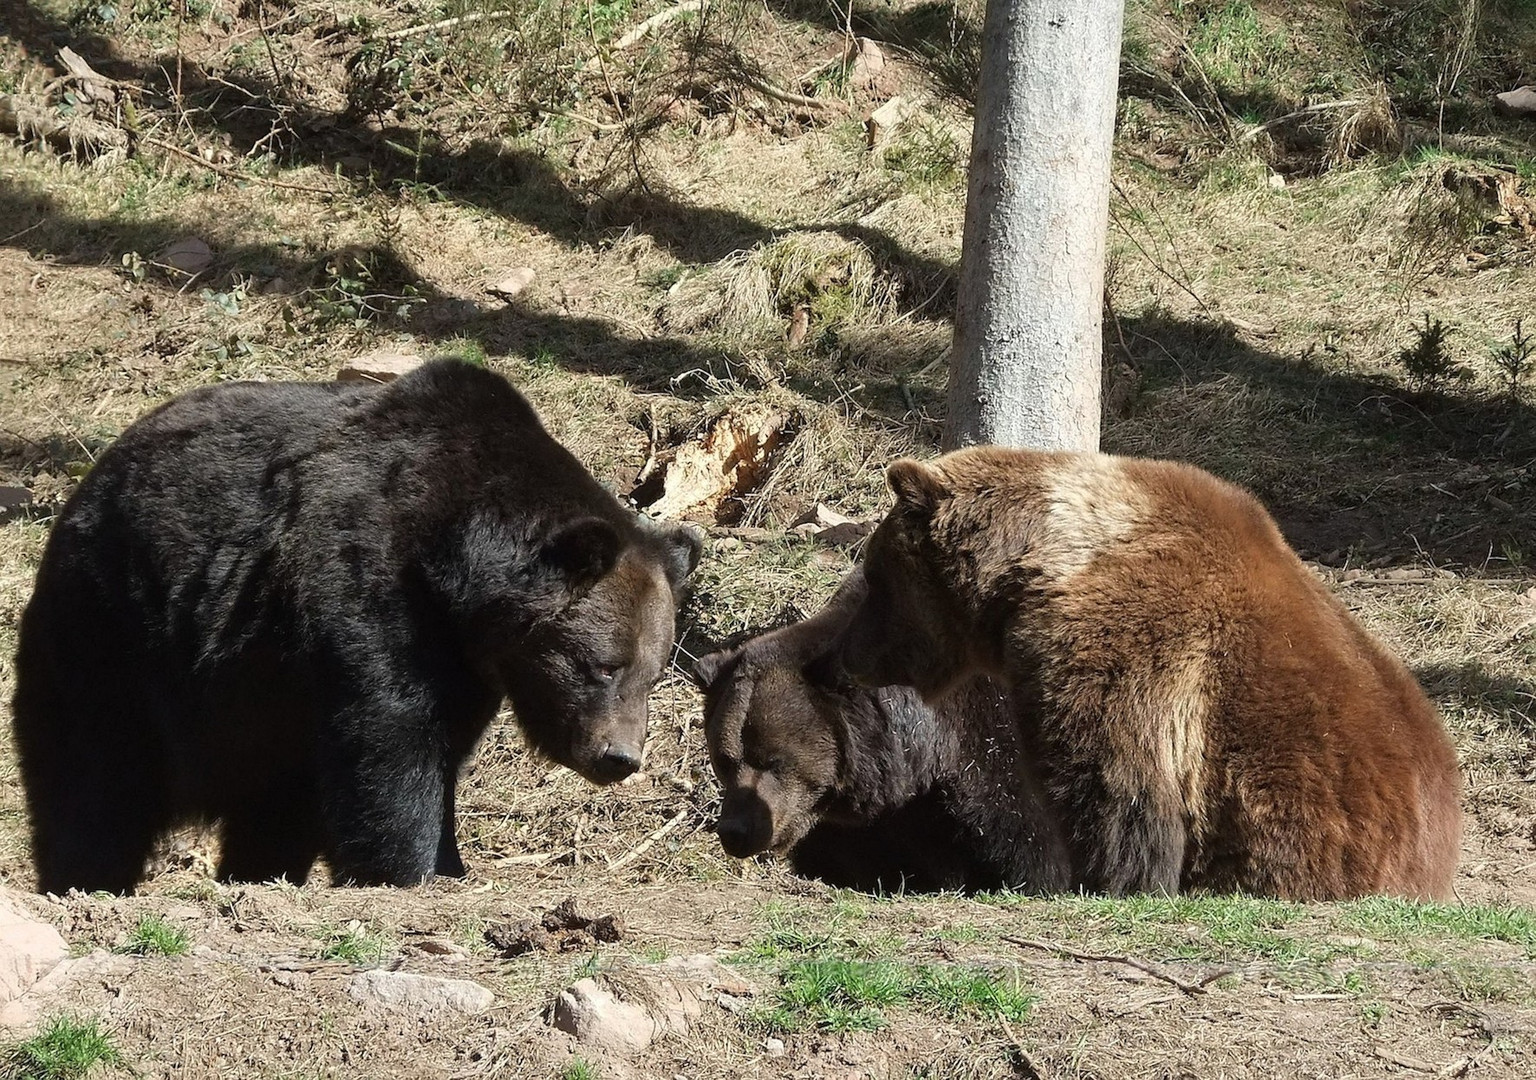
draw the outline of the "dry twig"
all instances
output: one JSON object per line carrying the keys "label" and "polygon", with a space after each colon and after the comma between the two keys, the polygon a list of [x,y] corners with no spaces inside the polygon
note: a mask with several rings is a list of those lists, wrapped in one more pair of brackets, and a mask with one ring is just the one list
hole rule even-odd
{"label": "dry twig", "polygon": [[1275,127],[1290,121],[1319,113],[1353,107],[1363,104],[1363,99],[1347,99],[1313,104],[1254,126],[1243,133],[1239,141],[1244,143],[1254,141],[1258,136]]}
{"label": "dry twig", "polygon": [[147,144],[171,153],[228,179],[245,182],[254,181],[281,189],[333,196],[341,193],[335,190],[291,183],[258,176],[242,174],[211,163],[188,151],[162,140],[150,137],[141,140]]}
{"label": "dry twig", "polygon": [[1044,1080],[1044,1076],[1006,1018],[1000,1016],[999,1019],[1014,1058],[1017,1072],[1027,1080]]}
{"label": "dry twig", "polygon": [[1139,970],[1152,977],[1175,987],[1187,995],[1193,996],[1206,993],[1209,984],[1220,978],[1234,973],[1235,969],[1224,967],[1213,970],[1194,982],[1189,982],[1151,963],[1132,956],[1115,954],[1096,954],[1081,952],[1058,944],[1004,935],[1001,940],[1023,947],[1030,948],[1083,961],[1118,963]]}
{"label": "dry twig", "polygon": [[687,14],[702,11],[706,0],[685,0],[650,17],[638,24],[615,41],[613,47],[616,50],[628,49],[655,30]]}
{"label": "dry twig", "polygon": [[740,78],[744,85],[772,99],[794,105],[821,110],[842,109],[843,105],[839,102],[815,98],[785,90],[761,79],[744,75]]}
{"label": "dry twig", "polygon": [[651,833],[639,844],[629,852],[610,861],[607,866],[609,873],[618,870],[637,859],[646,852],[684,820],[691,808],[685,807],[660,827]]}
{"label": "dry twig", "polygon": [[514,10],[501,10],[492,12],[478,12],[398,29],[379,35],[379,40],[397,40],[402,38],[482,21],[498,21],[514,17],[519,13]]}

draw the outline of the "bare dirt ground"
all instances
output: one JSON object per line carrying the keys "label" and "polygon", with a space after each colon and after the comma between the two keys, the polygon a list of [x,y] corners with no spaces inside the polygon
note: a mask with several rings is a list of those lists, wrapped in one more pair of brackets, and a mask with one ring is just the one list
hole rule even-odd
{"label": "bare dirt ground", "polygon": [[[73,157],[0,136],[0,485],[27,489],[32,506],[0,514],[0,700],[10,700],[15,631],[53,510],[122,427],[175,392],[222,379],[329,379],[344,360],[374,349],[470,354],[512,377],[598,478],[627,493],[650,452],[749,400],[791,412],[791,433],[763,484],[726,507],[681,626],[676,668],[656,689],[645,769],[633,782],[599,791],[529,755],[508,716],[492,730],[464,784],[458,827],[470,878],[405,891],[213,884],[206,836],[175,837],[138,896],[34,898],[79,955],[108,950],[50,1001],[47,1013],[93,1019],[139,1076],[1327,1077],[1536,1075],[1536,538],[1536,398],[1496,363],[1522,317],[1536,331],[1531,126],[1494,119],[1486,101],[1536,55],[1517,21],[1485,26],[1448,99],[1434,101],[1440,38],[1409,57],[1423,7],[1458,25],[1463,4],[1320,6],[1130,4],[1106,331],[1106,450],[1188,459],[1253,488],[1363,621],[1407,658],[1445,714],[1463,763],[1468,828],[1455,905],[1284,905],[1238,898],[865,897],[795,880],[776,865],[727,860],[708,831],[717,802],[684,665],[727,637],[816,608],[856,555],[785,531],[817,502],[858,518],[883,511],[883,463],[937,445],[963,193],[976,4],[854,4],[855,31],[881,41],[887,67],[863,82],[840,60],[847,12],[816,4],[728,5],[620,50],[618,36],[665,4],[541,5],[428,33],[426,23],[494,7],[290,3],[89,5],[0,0],[0,89],[133,134],[130,157]],[[745,1010],[710,1006],[692,1030],[629,1056],[595,1052],[548,1026],[549,1002],[574,979],[701,951],[724,958],[759,987]],[[497,994],[484,1015],[394,1013],[349,997],[351,974],[375,966],[476,980]],[[565,900],[625,922],[621,941],[504,957],[489,939]],[[829,961],[866,975],[914,970],[977,974],[998,998],[804,989],[799,976]],[[23,800],[10,750],[0,751],[0,883],[31,890]],[[1450,325],[1444,373],[1417,379],[1401,363],[1426,315]],[[54,82],[66,43],[113,81],[110,103]],[[871,152],[860,121],[893,94],[918,104],[910,124]],[[148,916],[187,936],[181,956],[121,954]],[[189,236],[206,242],[213,261],[190,276],[170,268],[168,251]],[[1250,129],[1317,101],[1381,100],[1393,106],[1322,110],[1250,137]],[[536,270],[533,286],[509,303],[483,289],[514,266]],[[1511,1],[1485,18],[1532,13]]]}

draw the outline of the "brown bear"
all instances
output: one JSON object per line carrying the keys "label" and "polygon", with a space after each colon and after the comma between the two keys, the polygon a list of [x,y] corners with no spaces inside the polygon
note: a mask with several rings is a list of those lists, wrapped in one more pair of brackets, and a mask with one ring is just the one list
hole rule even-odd
{"label": "brown bear", "polygon": [[637,769],[647,729],[647,694],[670,660],[678,595],[700,555],[700,538],[688,529],[653,524],[621,505],[542,426],[530,404],[500,375],[459,361],[430,362],[389,385],[230,383],[186,393],[137,421],[101,456],[54,524],[19,631],[14,722],[41,890],[131,890],[158,835],[181,821],[216,818],[222,825],[221,878],[303,881],[322,854],[339,882],[403,884],[464,872],[453,830],[458,773],[505,697],[534,748],[597,783],[613,783]]}
{"label": "brown bear", "polygon": [[821,613],[700,659],[694,673],[706,696],[706,736],[712,763],[724,793],[717,833],[726,852],[741,858],[772,850],[786,853],[795,872],[836,885],[867,890],[1015,889],[1058,892],[1072,884],[1066,844],[1026,747],[1014,700],[991,679],[977,679],[930,708],[909,688],[864,689],[849,685],[836,668],[833,649],[865,593],[862,572],[854,571]]}
{"label": "brown bear", "polygon": [[1074,859],[1089,888],[1115,893],[1188,889],[1239,891],[1291,899],[1336,899],[1381,892],[1422,899],[1449,897],[1460,843],[1459,779],[1455,754],[1436,712],[1406,668],[1364,629],[1290,549],[1267,512],[1246,492],[1187,464],[974,446],[926,463],[900,459],[887,472],[897,503],[870,539],[864,563],[869,589],[840,646],[841,662],[866,685],[911,684],[934,704],[964,681],[986,673],[1011,685],[1037,746],[1048,789],[1068,824]]}

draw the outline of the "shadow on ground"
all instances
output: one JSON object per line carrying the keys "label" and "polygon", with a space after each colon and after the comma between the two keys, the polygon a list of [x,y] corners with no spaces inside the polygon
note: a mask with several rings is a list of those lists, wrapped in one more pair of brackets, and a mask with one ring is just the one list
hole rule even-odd
{"label": "shadow on ground", "polygon": [[1528,399],[1513,400],[1471,392],[1418,394],[1381,375],[1336,370],[1339,358],[1322,361],[1256,349],[1227,325],[1154,315],[1121,319],[1109,328],[1106,354],[1129,363],[1140,372],[1141,390],[1124,417],[1106,423],[1105,450],[1189,460],[1249,487],[1264,500],[1298,549],[1337,565],[1422,563],[1505,574],[1528,574],[1536,557],[1529,526],[1536,517],[1536,413]]}

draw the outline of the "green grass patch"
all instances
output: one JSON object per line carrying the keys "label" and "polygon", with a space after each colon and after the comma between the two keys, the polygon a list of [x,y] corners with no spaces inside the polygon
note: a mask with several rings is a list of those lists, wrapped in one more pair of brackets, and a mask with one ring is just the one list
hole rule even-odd
{"label": "green grass patch", "polygon": [[1501,941],[1521,946],[1528,958],[1536,958],[1536,912],[1523,908],[1504,906],[1421,903],[1386,897],[1373,897],[1341,905],[1339,917],[1341,923],[1359,931],[1390,939],[1438,937],[1472,941]]}
{"label": "green grass patch", "polygon": [[1245,0],[1231,0],[1224,4],[1199,5],[1175,3],[1175,11],[1182,15],[1186,7],[1200,11],[1189,31],[1189,48],[1213,83],[1226,90],[1243,91],[1262,90],[1279,73],[1284,62],[1292,57],[1293,48],[1288,34],[1282,30],[1266,28],[1253,6]]}
{"label": "green grass patch", "polygon": [[341,961],[359,965],[377,963],[382,957],[385,946],[381,937],[371,932],[359,920],[353,920],[344,926],[329,928],[323,933],[323,943],[317,955],[319,959]]}
{"label": "green grass patch", "polygon": [[95,1021],[58,1016],[51,1019],[36,1036],[12,1045],[0,1054],[0,1075],[9,1080],[74,1080],[85,1077],[99,1066],[122,1066],[123,1059],[110,1038]]}
{"label": "green grass patch", "polygon": [[124,942],[113,951],[122,954],[144,956],[155,955],[173,957],[185,954],[189,947],[189,937],[186,932],[168,923],[158,915],[148,914],[141,917]]}
{"label": "green grass patch", "polygon": [[1036,996],[1023,988],[1017,978],[974,967],[880,961],[819,959],[795,961],[783,968],[776,1006],[762,1018],[771,1030],[789,1032],[813,1029],[836,1033],[876,1029],[886,1024],[885,1011],[894,1007],[910,1006],[951,1018],[975,1017],[1020,1022],[1027,1018]]}
{"label": "green grass patch", "polygon": [[560,1074],[562,1080],[596,1080],[599,1074],[596,1068],[584,1058],[574,1057],[567,1064]]}
{"label": "green grass patch", "polygon": [[982,896],[984,902],[1011,907],[1026,907],[1044,923],[1029,931],[1061,939],[1064,927],[1070,928],[1073,945],[1092,940],[1111,948],[1146,952],[1165,959],[1220,961],[1261,958],[1283,963],[1302,961],[1320,962],[1360,953],[1366,948],[1320,938],[1295,926],[1316,913],[1304,905],[1240,896],[1193,896],[1063,897],[1044,901],[1005,893]]}
{"label": "green grass patch", "polygon": [[776,900],[763,905],[760,915],[765,927],[762,933],[747,940],[735,958],[738,962],[759,963],[785,959],[828,958],[847,956],[876,959],[905,948],[905,937],[887,927],[871,928],[869,904],[878,902],[844,890],[836,895],[829,907],[807,908]]}

